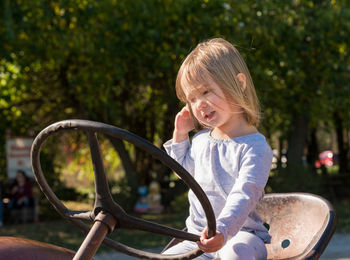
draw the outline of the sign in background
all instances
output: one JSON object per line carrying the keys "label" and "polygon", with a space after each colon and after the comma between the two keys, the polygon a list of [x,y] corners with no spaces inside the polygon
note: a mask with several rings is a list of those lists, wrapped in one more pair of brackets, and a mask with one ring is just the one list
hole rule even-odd
{"label": "sign in background", "polygon": [[7,138],[6,142],[7,160],[7,173],[9,179],[15,178],[17,170],[22,170],[26,173],[28,177],[34,177],[30,161],[30,154],[31,146],[33,142],[34,138],[22,137],[15,137],[11,138]]}

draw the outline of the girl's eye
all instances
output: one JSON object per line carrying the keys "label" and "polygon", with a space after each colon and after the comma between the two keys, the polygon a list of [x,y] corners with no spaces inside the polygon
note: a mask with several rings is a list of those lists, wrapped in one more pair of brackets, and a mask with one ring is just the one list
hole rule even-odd
{"label": "girl's eye", "polygon": [[189,101],[191,102],[189,103],[195,103],[196,101],[196,99],[195,98],[191,98]]}
{"label": "girl's eye", "polygon": [[205,90],[204,92],[203,90],[203,95],[207,95],[210,91],[209,90]]}

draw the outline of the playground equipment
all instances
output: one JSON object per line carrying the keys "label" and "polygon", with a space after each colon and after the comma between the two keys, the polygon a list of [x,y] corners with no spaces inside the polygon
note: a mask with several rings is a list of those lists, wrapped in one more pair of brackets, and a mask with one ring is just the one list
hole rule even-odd
{"label": "playground equipment", "polygon": [[[209,236],[216,233],[216,223],[214,213],[209,201],[204,192],[192,176],[175,161],[164,152],[149,142],[134,134],[120,128],[97,122],[82,120],[67,120],[58,122],[47,127],[38,134],[33,143],[31,153],[32,167],[39,186],[47,198],[63,218],[87,233],[86,237],[77,252],[48,244],[27,239],[8,237],[0,237],[0,259],[64,259],[92,259],[102,242],[106,245],[126,254],[143,259],[191,259],[203,253],[201,250],[197,249],[185,254],[173,255],[164,255],[147,252],[129,247],[106,237],[109,232],[116,232],[120,229],[137,229],[169,236],[174,238],[170,245],[182,240],[199,241],[199,236],[188,232],[168,227],[140,219],[127,214],[112,198],[109,188],[97,137],[97,133],[127,141],[148,153],[176,172],[196,195],[204,209],[207,219]],[[269,259],[318,259],[328,244],[335,230],[336,224],[335,213],[330,203],[318,196],[302,193],[289,193],[285,194],[269,194],[264,197],[258,206],[258,210],[264,221],[269,227],[269,231],[272,236],[271,244],[267,245]],[[88,138],[95,177],[95,202],[92,211],[73,211],[66,208],[56,196],[46,181],[40,165],[40,149],[50,135],[69,130],[76,130],[85,132]],[[92,228],[85,224],[82,220],[93,222]]]}

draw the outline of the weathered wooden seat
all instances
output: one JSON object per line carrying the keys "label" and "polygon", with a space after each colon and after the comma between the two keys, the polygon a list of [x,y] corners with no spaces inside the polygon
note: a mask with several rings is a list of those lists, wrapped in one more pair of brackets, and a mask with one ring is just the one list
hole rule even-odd
{"label": "weathered wooden seat", "polygon": [[[318,259],[323,252],[331,238],[335,230],[337,222],[334,209],[330,203],[322,197],[306,193],[274,193],[270,194],[266,194],[257,207],[257,209],[267,227],[272,238],[270,244],[266,244],[269,259]],[[163,251],[181,241],[177,239],[173,239],[163,250]]]}

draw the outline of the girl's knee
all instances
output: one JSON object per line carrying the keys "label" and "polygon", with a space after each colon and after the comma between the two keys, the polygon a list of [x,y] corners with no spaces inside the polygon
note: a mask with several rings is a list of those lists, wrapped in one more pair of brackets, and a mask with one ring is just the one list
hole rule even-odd
{"label": "girl's knee", "polygon": [[266,259],[267,255],[266,247],[263,241],[258,237],[250,233],[246,232],[239,232],[236,236],[231,239],[219,252],[221,259],[232,259],[257,260]]}
{"label": "girl's knee", "polygon": [[220,258],[223,259],[231,259],[250,260],[254,260],[256,259],[257,249],[244,243],[236,243],[238,244],[233,244],[232,246],[224,248],[220,254]]}

